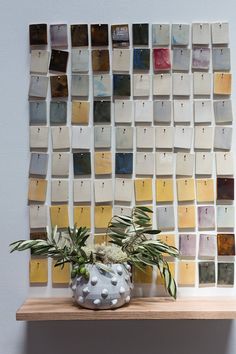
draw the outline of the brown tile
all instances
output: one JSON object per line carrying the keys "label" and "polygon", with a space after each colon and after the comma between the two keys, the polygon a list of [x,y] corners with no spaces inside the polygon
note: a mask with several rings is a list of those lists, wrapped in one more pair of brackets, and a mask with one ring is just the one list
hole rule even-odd
{"label": "brown tile", "polygon": [[107,50],[93,50],[92,53],[92,67],[94,72],[107,72],[110,70],[109,57],[109,51]]}
{"label": "brown tile", "polygon": [[50,71],[63,72],[65,73],[67,69],[68,56],[68,52],[66,51],[56,50],[52,50],[51,55],[50,63],[49,68]]}
{"label": "brown tile", "polygon": [[68,90],[67,75],[61,75],[59,76],[52,76],[50,77],[51,89],[51,97],[53,98],[68,97]]}
{"label": "brown tile", "polygon": [[88,46],[88,25],[86,24],[73,24],[75,25],[71,25],[71,43],[72,47]]}
{"label": "brown tile", "polygon": [[217,178],[217,200],[234,200],[234,178]]}
{"label": "brown tile", "polygon": [[47,45],[47,24],[33,24],[29,25],[29,37],[30,45]]}
{"label": "brown tile", "polygon": [[47,232],[45,231],[33,231],[31,232],[30,233],[30,239],[33,240],[39,239],[46,240],[47,238]]}
{"label": "brown tile", "polygon": [[217,240],[218,256],[234,256],[235,254],[235,239],[234,234],[218,234],[217,236]]}
{"label": "brown tile", "polygon": [[106,24],[94,24],[92,25],[91,26],[91,45],[94,46],[108,46],[108,25]]}

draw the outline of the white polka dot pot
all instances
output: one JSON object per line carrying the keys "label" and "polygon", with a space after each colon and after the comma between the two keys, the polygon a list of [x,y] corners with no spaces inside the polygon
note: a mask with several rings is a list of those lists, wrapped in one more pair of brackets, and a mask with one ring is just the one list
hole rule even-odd
{"label": "white polka dot pot", "polygon": [[112,264],[108,266],[110,271],[103,270],[96,265],[88,264],[86,266],[90,274],[89,279],[79,276],[72,281],[72,288],[75,300],[81,307],[92,309],[112,309],[120,307],[130,302],[132,284],[131,279],[130,266],[122,264]]}

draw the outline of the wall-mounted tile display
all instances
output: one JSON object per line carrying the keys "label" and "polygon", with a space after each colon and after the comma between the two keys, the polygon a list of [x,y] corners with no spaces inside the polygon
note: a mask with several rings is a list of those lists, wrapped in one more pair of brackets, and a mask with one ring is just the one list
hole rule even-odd
{"label": "wall-mounted tile display", "polygon": [[51,47],[54,48],[67,48],[68,46],[67,29],[67,25],[65,24],[52,24],[54,25],[50,25],[50,33]]}
{"label": "wall-mounted tile display", "polygon": [[129,28],[128,24],[119,24],[117,25],[112,25],[111,28],[112,46],[115,47],[121,47],[121,48],[125,47],[129,47]]}
{"label": "wall-mounted tile display", "polygon": [[93,47],[97,47],[108,46],[108,25],[106,24],[92,24],[91,27],[91,46]]}
{"label": "wall-mounted tile display", "polygon": [[86,24],[72,24],[71,27],[71,46],[74,47],[87,47],[88,45],[88,25]]}
{"label": "wall-mounted tile display", "polygon": [[47,45],[47,24],[30,24],[29,27],[29,42],[30,46],[36,46]]}
{"label": "wall-mounted tile display", "polygon": [[203,258],[209,259],[214,258],[216,255],[216,236],[211,234],[200,234],[199,237],[199,253],[198,255],[200,259],[205,259]]}

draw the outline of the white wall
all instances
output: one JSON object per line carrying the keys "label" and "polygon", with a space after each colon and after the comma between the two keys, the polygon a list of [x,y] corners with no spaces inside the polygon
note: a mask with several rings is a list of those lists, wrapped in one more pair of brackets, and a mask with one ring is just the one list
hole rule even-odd
{"label": "white wall", "polygon": [[0,16],[1,44],[0,53],[1,87],[0,142],[0,224],[1,228],[0,247],[0,354],[23,354],[54,353],[58,354],[95,351],[99,354],[135,353],[190,354],[202,353],[231,354],[236,351],[236,327],[232,321],[160,321],[96,322],[20,323],[15,321],[15,311],[28,295],[28,254],[9,255],[9,243],[13,240],[28,237],[27,191],[28,157],[28,106],[26,98],[28,91],[28,24],[40,22],[96,23],[149,22],[162,22],[226,21],[230,22],[233,73],[236,71],[235,61],[236,57],[236,29],[235,14],[236,6],[233,0],[223,1],[219,0],[197,1],[181,0],[173,2],[148,0],[125,1],[103,0],[98,1],[64,0],[53,1],[49,0],[35,1],[31,0],[12,1],[8,0],[0,3]]}

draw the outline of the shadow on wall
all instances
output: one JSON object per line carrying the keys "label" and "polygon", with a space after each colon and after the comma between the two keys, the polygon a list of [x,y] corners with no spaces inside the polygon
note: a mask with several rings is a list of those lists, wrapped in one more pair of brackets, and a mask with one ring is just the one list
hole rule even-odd
{"label": "shadow on wall", "polygon": [[97,321],[93,322],[89,321],[33,322],[27,324],[26,350],[25,354],[49,354],[53,353],[60,354],[90,353],[103,354],[158,354],[207,354],[211,353],[218,354],[231,354],[228,343],[233,330],[232,321],[228,320],[223,320],[219,321],[215,320],[184,320],[180,321],[172,320],[150,321],[135,321]]}

